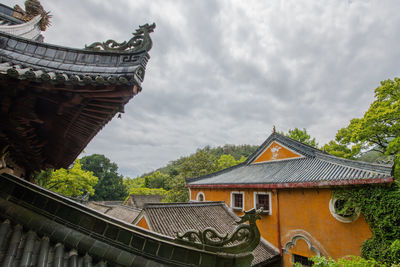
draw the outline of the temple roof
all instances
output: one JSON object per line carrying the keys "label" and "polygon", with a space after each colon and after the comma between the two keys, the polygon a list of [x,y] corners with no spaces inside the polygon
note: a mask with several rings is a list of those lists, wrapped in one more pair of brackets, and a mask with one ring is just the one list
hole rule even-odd
{"label": "temple roof", "polygon": [[[17,36],[25,38],[39,41],[43,40],[43,36],[41,34],[41,25],[42,15],[38,14],[27,16],[23,17],[23,13],[27,14],[21,9],[19,10],[24,13],[18,12],[15,8],[11,8],[0,3],[0,32],[3,32]],[[25,20],[22,19],[25,18]]]}
{"label": "temple roof", "polygon": [[[240,220],[238,216],[229,209],[224,202],[192,202],[190,203],[151,203],[145,204],[143,210],[134,223],[138,223],[140,219],[144,216],[151,230],[164,235],[172,237],[176,237],[176,233],[184,233],[190,230],[202,230],[211,227],[220,233],[233,233],[236,223]],[[261,239],[260,244],[254,249],[253,254],[254,258],[252,262],[252,266],[256,266],[259,264],[266,264],[279,258],[279,251],[265,240]]]}
{"label": "temple roof", "polygon": [[85,49],[76,49],[43,43],[0,32],[0,150],[8,144],[8,157],[9,165],[23,166],[28,174],[34,171],[46,168],[53,168],[68,167],[100,129],[119,112],[123,113],[125,104],[135,95],[141,91],[141,86],[149,56],[148,51],[151,47],[151,40],[148,33],[154,30],[155,24],[141,26],[134,35],[132,45],[124,50],[103,50],[90,46]]}
{"label": "temple roof", "polygon": [[277,133],[273,133],[244,163],[235,166],[218,172],[192,179],[187,179],[187,186],[192,187],[217,186],[228,187],[237,186],[241,187],[274,188],[307,187],[313,187],[356,184],[381,183],[392,182],[393,178],[391,174],[392,166],[375,164],[335,157],[317,149]]}
{"label": "temple roof", "polygon": [[198,249],[179,243],[173,238],[146,230],[104,214],[51,191],[40,187],[18,177],[0,172],[0,265],[15,266],[35,266],[39,262],[45,262],[44,266],[60,266],[55,264],[59,261],[67,260],[64,266],[83,266],[77,263],[86,259],[98,266],[213,266],[245,266],[241,260],[248,262],[248,255],[230,254],[221,254]]}
{"label": "temple roof", "polygon": [[10,26],[11,25],[15,25],[24,23],[24,21],[14,16],[15,12],[15,10],[14,9],[10,7],[0,3],[0,25],[2,26],[6,26],[6,25]]}
{"label": "temple roof", "polygon": [[136,208],[127,206],[122,203],[115,203],[110,201],[106,201],[98,202],[92,201],[87,204],[87,206],[102,213],[107,215],[124,221],[128,223],[132,223],[134,221],[141,211],[141,209]]}

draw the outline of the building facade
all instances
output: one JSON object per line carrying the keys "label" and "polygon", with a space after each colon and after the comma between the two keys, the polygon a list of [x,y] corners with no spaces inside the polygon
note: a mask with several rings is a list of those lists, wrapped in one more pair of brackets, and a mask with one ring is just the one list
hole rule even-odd
{"label": "building facade", "polygon": [[239,216],[245,210],[263,207],[262,219],[258,223],[262,237],[278,248],[283,258],[284,266],[290,266],[295,262],[307,263],[309,258],[315,255],[337,258],[349,255],[360,255],[360,249],[363,242],[371,236],[371,231],[362,214],[356,209],[350,214],[340,214],[340,207],[344,200],[336,199],[333,194],[335,189],[346,187],[361,186],[369,186],[393,182],[390,166],[379,165],[343,159],[332,156],[324,152],[281,135],[274,132],[246,162],[219,172],[193,179],[187,179],[187,185],[190,190],[190,201],[225,201]]}

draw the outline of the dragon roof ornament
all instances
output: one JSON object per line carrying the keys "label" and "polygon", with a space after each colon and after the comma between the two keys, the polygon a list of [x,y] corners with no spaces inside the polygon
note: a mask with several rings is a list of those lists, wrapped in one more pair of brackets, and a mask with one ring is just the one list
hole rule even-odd
{"label": "dragon roof ornament", "polygon": [[152,41],[150,37],[149,33],[153,32],[156,26],[155,23],[149,25],[148,23],[140,26],[133,34],[132,32],[133,36],[129,41],[126,41],[119,43],[111,39],[104,42],[95,42],[88,46],[84,45],[86,50],[111,51],[123,51],[136,52],[146,50],[144,51],[149,51],[152,47]]}
{"label": "dragon roof ornament", "polygon": [[45,31],[47,27],[51,25],[50,20],[52,16],[49,12],[44,10],[43,6],[41,5],[40,1],[36,0],[26,0],[24,4],[25,6],[25,10],[20,7],[20,6],[15,4],[14,9],[16,12],[15,18],[16,17],[26,22],[31,20],[38,15],[41,15],[41,19],[39,24],[41,31]]}
{"label": "dragon roof ornament", "polygon": [[[208,227],[203,230],[189,230],[183,234],[177,233],[176,242],[181,243],[208,251],[214,252],[233,253],[233,254],[251,252],[256,248],[260,241],[260,233],[255,221],[261,219],[260,213],[262,212],[262,208],[258,209],[259,210],[253,209],[245,212],[245,213],[237,223],[238,225],[231,234],[220,234],[213,227]],[[246,224],[247,220],[250,224]]]}

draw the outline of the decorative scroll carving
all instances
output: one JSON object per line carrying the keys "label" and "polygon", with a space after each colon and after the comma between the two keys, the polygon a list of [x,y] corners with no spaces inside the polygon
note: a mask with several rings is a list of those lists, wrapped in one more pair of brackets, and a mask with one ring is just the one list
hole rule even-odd
{"label": "decorative scroll carving", "polygon": [[[221,234],[211,227],[206,228],[203,230],[190,230],[182,234],[177,233],[176,242],[204,249],[208,251],[215,251],[229,253],[241,253],[253,251],[259,243],[260,239],[260,234],[255,220],[261,219],[260,213],[262,212],[262,207],[258,210],[252,209],[252,210],[245,212],[238,224],[239,224],[231,234]],[[249,221],[249,224],[244,223]]]}
{"label": "decorative scroll carving", "polygon": [[[148,51],[152,48],[152,41],[150,37],[149,33],[153,32],[156,26],[154,22],[153,24],[148,24],[142,25],[133,33],[133,37],[128,41],[126,41],[119,43],[115,41],[110,39],[105,42],[96,42],[88,46],[84,45],[86,50],[93,50],[116,51],[125,51],[134,52],[143,50]],[[128,60],[132,60],[132,58]]]}
{"label": "decorative scroll carving", "polygon": [[16,17],[24,21],[29,21],[38,15],[41,15],[41,19],[39,25],[42,31],[45,31],[47,27],[51,25],[50,20],[52,16],[49,12],[45,11],[43,7],[39,1],[37,0],[26,0],[25,3],[25,10],[22,9],[19,5],[15,5],[14,8],[18,15]]}

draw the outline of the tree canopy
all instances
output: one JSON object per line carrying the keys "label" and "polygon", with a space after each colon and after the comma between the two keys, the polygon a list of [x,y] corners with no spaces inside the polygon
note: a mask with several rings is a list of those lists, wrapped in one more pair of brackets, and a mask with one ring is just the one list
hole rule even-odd
{"label": "tree canopy", "polygon": [[92,155],[81,158],[82,168],[84,170],[93,172],[93,174],[99,178],[98,182],[94,188],[95,190],[95,194],[89,198],[92,200],[100,201],[109,200],[123,200],[127,196],[127,192],[125,187],[123,183],[123,176],[117,173],[118,167],[116,163],[112,162],[108,158],[103,155],[97,154]]}
{"label": "tree canopy", "polygon": [[148,194],[157,192],[144,189],[163,189],[167,191],[164,195],[164,201],[169,202],[186,202],[189,200],[188,195],[188,190],[185,186],[185,178],[191,178],[201,176],[233,166],[245,161],[247,156],[251,154],[256,150],[257,146],[243,145],[238,146],[232,145],[224,145],[224,146],[213,148],[207,146],[186,157],[172,161],[166,166],[155,171],[133,179],[128,177],[124,178],[124,183],[130,192],[140,192]]}
{"label": "tree canopy", "polygon": [[375,99],[367,110],[362,118],[356,118],[351,120],[348,126],[341,129],[337,132],[335,141],[332,141],[324,147],[328,152],[333,153],[339,156],[350,158],[361,156],[361,152],[367,150],[376,152],[381,155],[391,156],[395,163],[395,170],[398,176],[400,163],[399,161],[400,153],[400,78],[394,78],[394,80],[389,79],[381,82],[381,85],[375,89]]}
{"label": "tree canopy", "polygon": [[317,148],[318,148],[318,144],[315,138],[313,138],[310,136],[305,128],[301,129],[303,130],[296,128],[292,129],[289,129],[288,133],[280,133],[288,137],[303,143],[314,147]]}
{"label": "tree canopy", "polygon": [[[375,160],[385,156],[392,158],[395,182],[391,184],[338,189],[334,193],[337,198],[346,200],[344,208],[349,209],[358,208],[364,215],[372,231],[372,236],[363,243],[361,250],[363,258],[378,260],[380,265],[389,264],[398,264],[400,252],[400,187],[399,183],[400,175],[400,79],[396,78],[392,80],[384,80],[379,87],[375,89],[375,99],[362,118],[356,118],[351,120],[348,126],[341,129],[337,132],[336,139],[324,146],[325,150],[337,156],[348,158]],[[362,151],[369,151],[367,154]]]}
{"label": "tree canopy", "polygon": [[43,187],[59,193],[69,197],[76,197],[88,193],[91,195],[93,195],[95,191],[93,187],[97,184],[98,178],[90,171],[86,171],[82,170],[80,160],[76,159],[74,164],[71,169],[65,169],[61,168],[57,170],[50,169],[40,172],[36,178],[37,184]]}

